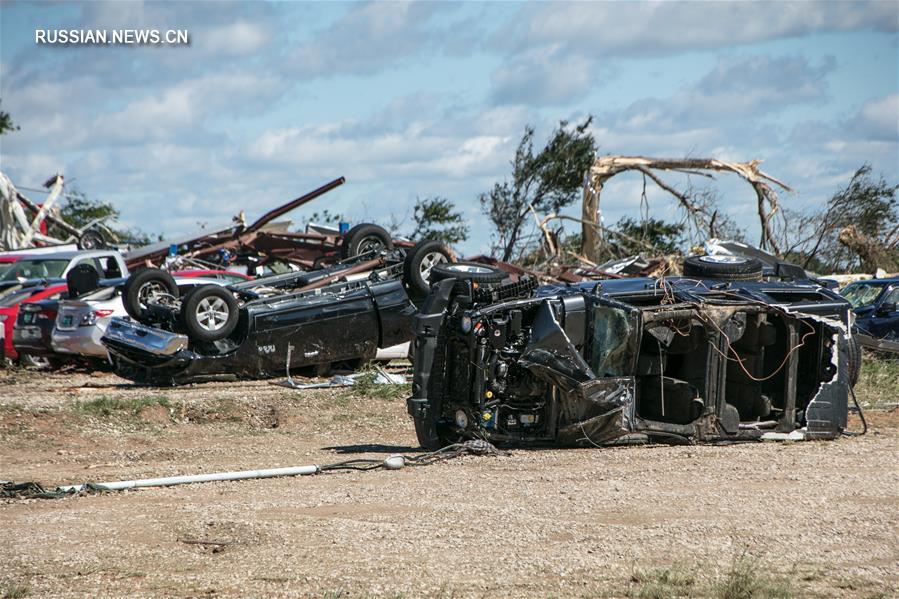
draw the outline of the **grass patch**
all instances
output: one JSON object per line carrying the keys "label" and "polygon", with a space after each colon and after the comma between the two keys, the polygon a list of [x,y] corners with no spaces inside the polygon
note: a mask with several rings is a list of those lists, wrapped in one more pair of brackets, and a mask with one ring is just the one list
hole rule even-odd
{"label": "grass patch", "polygon": [[351,396],[375,399],[390,400],[408,397],[411,393],[411,383],[397,384],[379,384],[375,382],[379,374],[377,370],[373,369],[366,369],[358,373],[355,384],[351,387],[347,388],[347,393]]}
{"label": "grass patch", "polygon": [[730,569],[714,584],[714,595],[720,599],[788,599],[796,595],[788,577],[772,573],[766,568],[761,567],[761,558],[749,554],[748,550],[744,550],[733,558]]}
{"label": "grass patch", "polygon": [[899,364],[899,359],[886,359],[870,352],[864,352],[859,380],[855,388],[856,395],[863,408],[883,409],[899,401]]}
{"label": "grass patch", "polygon": [[104,396],[88,401],[80,401],[75,403],[75,410],[86,415],[101,417],[108,417],[114,414],[121,413],[134,415],[146,407],[160,405],[167,408],[171,407],[171,400],[166,396],[148,396],[125,399],[116,399]]}
{"label": "grass patch", "polygon": [[719,599],[786,599],[799,595],[788,575],[779,574],[763,564],[761,558],[750,554],[748,549],[744,549],[735,555],[727,569],[723,571],[717,571],[695,568],[689,568],[679,565],[648,570],[637,570],[632,573],[626,596],[635,599],[662,599],[682,597],[713,597]]}
{"label": "grass patch", "polygon": [[631,588],[627,596],[639,599],[665,599],[673,597],[690,597],[694,595],[697,580],[689,571],[678,566],[674,566],[667,568],[644,571],[635,571],[631,576]]}
{"label": "grass patch", "polygon": [[5,599],[20,599],[26,597],[30,594],[31,590],[28,585],[10,582],[12,583],[7,583],[0,587],[0,598]]}

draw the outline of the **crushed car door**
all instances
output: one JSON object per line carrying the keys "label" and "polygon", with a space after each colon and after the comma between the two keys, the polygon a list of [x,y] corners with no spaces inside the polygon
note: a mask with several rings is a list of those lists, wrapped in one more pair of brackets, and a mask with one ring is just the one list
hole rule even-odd
{"label": "crushed car door", "polygon": [[634,391],[634,377],[629,375],[633,360],[634,317],[623,308],[611,305],[597,298],[591,298],[588,311],[585,352],[590,359],[590,364],[576,347],[560,324],[557,313],[561,306],[550,301],[543,302],[534,319],[530,341],[518,362],[535,376],[554,386],[559,395],[558,440],[564,443],[599,443],[609,441],[631,432]]}
{"label": "crushed car door", "polygon": [[291,355],[290,362],[292,366],[319,364],[342,360],[373,357],[377,347],[379,332],[378,322],[370,291],[366,285],[336,293],[324,293],[318,296],[306,297],[286,302],[282,305],[256,315],[256,325],[258,333],[258,348],[273,348],[269,357],[283,367],[289,349]]}

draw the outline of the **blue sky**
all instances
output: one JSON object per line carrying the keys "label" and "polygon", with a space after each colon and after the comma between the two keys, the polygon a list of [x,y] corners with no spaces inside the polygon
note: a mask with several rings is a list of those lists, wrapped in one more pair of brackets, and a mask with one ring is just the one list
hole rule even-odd
{"label": "blue sky", "polygon": [[[189,2],[43,3],[5,2],[0,5],[0,99],[21,130],[0,138],[0,167],[18,186],[35,187],[58,170],[89,196],[113,202],[121,210],[123,223],[151,232],[178,234],[196,230],[198,222],[225,223],[243,208],[250,218],[338,176],[347,176],[347,184],[291,215],[297,224],[325,207],[354,221],[398,222],[408,232],[415,198],[439,195],[453,200],[472,225],[472,239],[462,249],[473,253],[489,246],[490,228],[480,210],[477,196],[508,175],[510,158],[527,123],[544,139],[559,121],[595,116],[593,131],[602,154],[765,160],[764,169],[797,190],[780,198],[789,209],[804,209],[821,203],[865,162],[892,181],[899,179],[899,2],[821,2],[335,3]],[[34,44],[34,29],[189,29],[190,46],[54,46]],[[602,203],[607,223],[638,211],[639,181],[621,176],[607,186]],[[723,208],[753,231],[755,207],[752,191],[726,179],[719,182]],[[653,215],[674,220],[677,208],[660,193],[649,194]]]}

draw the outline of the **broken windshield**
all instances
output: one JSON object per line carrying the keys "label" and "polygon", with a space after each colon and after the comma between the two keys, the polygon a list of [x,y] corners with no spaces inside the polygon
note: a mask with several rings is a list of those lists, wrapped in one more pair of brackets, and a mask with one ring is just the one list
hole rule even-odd
{"label": "broken windshield", "polygon": [[0,281],[14,281],[20,278],[25,279],[60,278],[70,260],[62,259],[25,259],[13,263],[10,268],[0,272]]}
{"label": "broken windshield", "polygon": [[874,303],[884,288],[884,283],[875,283],[857,282],[849,285],[840,292],[850,303],[855,308],[870,306]]}
{"label": "broken windshield", "polygon": [[590,366],[598,377],[609,376],[624,376],[630,374],[630,367],[634,353],[630,343],[632,328],[626,310],[600,305],[596,305],[593,310],[591,352]]}

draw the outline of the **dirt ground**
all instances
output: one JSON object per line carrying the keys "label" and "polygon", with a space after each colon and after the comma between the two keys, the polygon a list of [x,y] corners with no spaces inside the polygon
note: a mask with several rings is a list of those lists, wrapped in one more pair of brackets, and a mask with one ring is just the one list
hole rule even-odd
{"label": "dirt ground", "polygon": [[[70,497],[56,500],[0,499],[0,597],[103,596],[533,597],[724,596],[741,584],[757,596],[887,597],[899,593],[899,414],[871,413],[869,435],[832,442],[766,443],[731,446],[642,446],[536,451],[516,450],[497,457],[469,457],[400,471],[342,472],[306,477],[203,484]],[[345,390],[294,391],[263,382],[154,389],[133,386],[109,374],[0,371],[0,479],[59,484],[298,465],[419,452],[400,391],[388,398],[358,397]]]}

